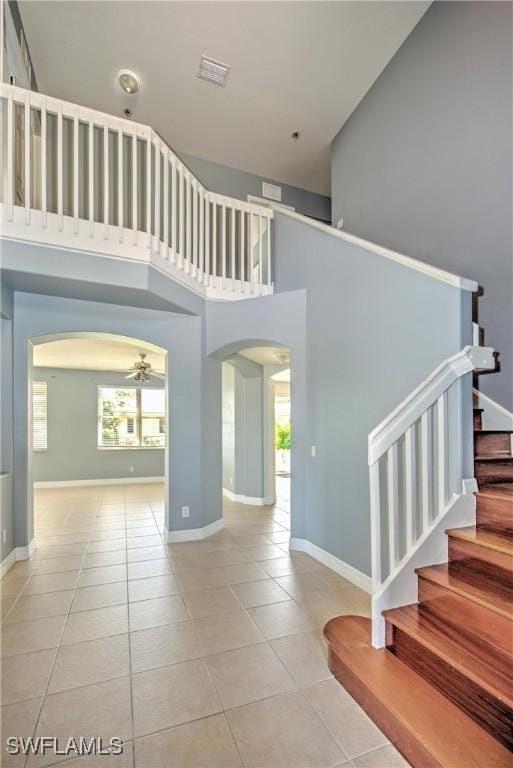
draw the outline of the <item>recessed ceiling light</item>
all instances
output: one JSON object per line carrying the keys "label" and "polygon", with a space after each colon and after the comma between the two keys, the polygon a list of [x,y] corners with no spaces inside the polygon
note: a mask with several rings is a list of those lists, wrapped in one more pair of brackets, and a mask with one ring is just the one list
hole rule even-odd
{"label": "recessed ceiling light", "polygon": [[203,55],[201,59],[198,77],[220,86],[224,87],[230,68],[230,66],[221,62]]}
{"label": "recessed ceiling light", "polygon": [[121,88],[124,92],[131,95],[137,93],[140,87],[140,82],[139,78],[136,73],[130,70],[126,69],[122,69],[118,71],[118,81]]}

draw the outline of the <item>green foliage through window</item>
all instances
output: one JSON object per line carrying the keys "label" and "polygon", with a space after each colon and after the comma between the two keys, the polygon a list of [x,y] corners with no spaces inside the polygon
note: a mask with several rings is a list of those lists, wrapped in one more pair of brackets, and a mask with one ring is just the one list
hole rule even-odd
{"label": "green foliage through window", "polygon": [[277,450],[289,450],[291,446],[291,427],[289,422],[282,424],[276,423],[275,428],[275,446]]}

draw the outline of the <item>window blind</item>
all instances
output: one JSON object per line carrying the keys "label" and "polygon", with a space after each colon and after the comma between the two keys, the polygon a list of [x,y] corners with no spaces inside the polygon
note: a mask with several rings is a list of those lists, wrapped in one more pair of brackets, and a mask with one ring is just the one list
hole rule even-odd
{"label": "window blind", "polygon": [[47,450],[47,383],[43,381],[34,381],[32,385],[32,411],[33,433],[33,451],[43,451]]}

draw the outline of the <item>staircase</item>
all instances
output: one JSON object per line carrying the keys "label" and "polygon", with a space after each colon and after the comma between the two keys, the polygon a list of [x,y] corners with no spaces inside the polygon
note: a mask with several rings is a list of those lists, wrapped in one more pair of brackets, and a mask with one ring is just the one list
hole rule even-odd
{"label": "staircase", "polygon": [[475,473],[478,484],[475,526],[447,529],[449,562],[416,569],[418,581],[418,603],[385,611],[385,649],[372,648],[370,621],[361,617],[347,616],[333,619],[325,627],[331,671],[368,713],[414,766],[487,767],[513,765],[513,580],[513,475],[512,432],[483,432],[480,409],[474,409],[474,445]]}

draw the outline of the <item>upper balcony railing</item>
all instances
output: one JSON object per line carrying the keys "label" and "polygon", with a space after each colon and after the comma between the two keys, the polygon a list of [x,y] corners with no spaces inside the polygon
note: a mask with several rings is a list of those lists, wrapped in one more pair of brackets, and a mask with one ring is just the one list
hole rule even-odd
{"label": "upper balcony railing", "polygon": [[0,84],[2,131],[2,233],[4,237],[151,263],[191,289],[210,298],[235,299],[272,294],[271,235],[272,209],[209,192],[167,145],[150,127],[7,84]]}

